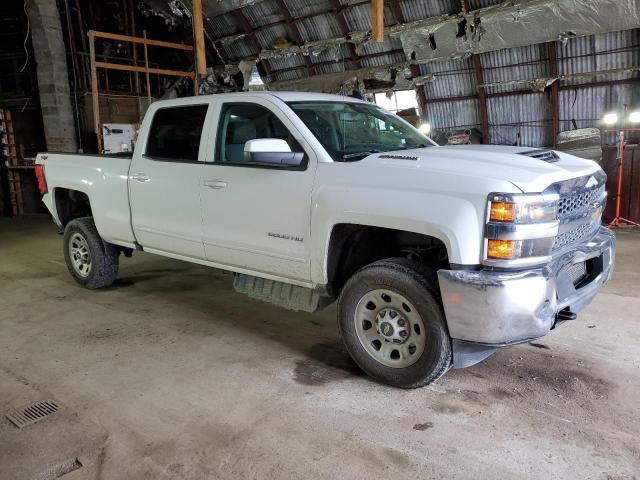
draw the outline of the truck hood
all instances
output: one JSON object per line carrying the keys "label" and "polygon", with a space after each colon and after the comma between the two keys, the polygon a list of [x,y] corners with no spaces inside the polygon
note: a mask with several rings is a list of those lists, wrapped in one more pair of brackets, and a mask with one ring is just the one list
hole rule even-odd
{"label": "truck hood", "polygon": [[518,147],[491,145],[462,145],[456,146],[433,147],[378,153],[368,157],[363,161],[383,162],[387,165],[402,163],[405,167],[431,171],[438,171],[453,174],[482,177],[510,182],[524,192],[540,192],[553,183],[592,174],[600,169],[597,163],[561,152],[554,151],[559,158],[552,162],[530,156],[531,152],[536,153],[546,152],[544,149],[533,149],[529,147]]}

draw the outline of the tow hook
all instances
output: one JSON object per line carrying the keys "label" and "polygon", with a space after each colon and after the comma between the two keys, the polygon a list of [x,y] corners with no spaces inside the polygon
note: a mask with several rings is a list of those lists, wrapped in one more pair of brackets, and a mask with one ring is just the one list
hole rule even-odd
{"label": "tow hook", "polygon": [[558,325],[566,321],[573,320],[577,319],[577,314],[569,310],[569,307],[567,307],[556,314],[556,317],[551,330],[555,329]]}
{"label": "tow hook", "polygon": [[557,313],[556,318],[557,321],[561,321],[574,320],[577,318],[577,314],[573,312],[572,312],[567,308],[564,309]]}

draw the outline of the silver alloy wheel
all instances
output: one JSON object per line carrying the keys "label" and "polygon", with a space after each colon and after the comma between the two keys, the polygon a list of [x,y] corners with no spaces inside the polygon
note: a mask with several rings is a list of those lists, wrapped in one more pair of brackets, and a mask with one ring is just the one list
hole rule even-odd
{"label": "silver alloy wheel", "polygon": [[75,271],[81,277],[86,278],[89,274],[91,270],[91,258],[90,253],[86,239],[79,233],[74,233],[69,240],[69,253],[72,264]]}
{"label": "silver alloy wheel", "polygon": [[383,365],[394,368],[405,368],[415,363],[423,353],[426,342],[426,330],[422,319],[416,309],[406,297],[394,291],[386,289],[377,289],[366,293],[360,300],[356,306],[354,318],[357,336],[361,344],[370,356]]}

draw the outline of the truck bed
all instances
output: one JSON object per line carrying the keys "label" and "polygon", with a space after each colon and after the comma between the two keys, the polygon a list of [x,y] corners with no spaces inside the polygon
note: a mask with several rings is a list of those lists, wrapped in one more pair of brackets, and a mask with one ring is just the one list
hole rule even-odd
{"label": "truck bed", "polygon": [[129,247],[134,246],[135,239],[131,227],[128,188],[129,171],[132,154],[102,154],[62,153],[40,153],[36,159],[36,164],[43,166],[48,189],[47,193],[43,195],[43,201],[52,214],[56,223],[61,224],[57,210],[56,195],[64,190],[69,190],[83,193],[87,196],[98,232],[108,242]]}

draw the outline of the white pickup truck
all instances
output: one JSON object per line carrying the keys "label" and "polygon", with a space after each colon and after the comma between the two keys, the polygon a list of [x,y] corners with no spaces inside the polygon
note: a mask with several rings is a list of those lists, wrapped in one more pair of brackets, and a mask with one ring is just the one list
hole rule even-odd
{"label": "white pickup truck", "polygon": [[544,336],[559,323],[576,318],[576,313],[590,302],[612,273],[616,237],[600,223],[606,197],[605,175],[596,163],[549,150],[502,146],[439,147],[402,119],[372,104],[346,97],[319,94],[262,92],[206,96],[155,102],[146,114],[132,157],[43,153],[37,157],[37,172],[45,203],[58,226],[64,229],[64,254],[71,276],[85,288],[109,286],[116,279],[120,254],[140,250],[234,272],[234,288],[249,296],[295,310],[314,311],[338,299],[339,330],[351,356],[367,374],[387,384],[409,388],[430,384],[452,367],[465,367],[481,361],[499,347],[526,342]]}

